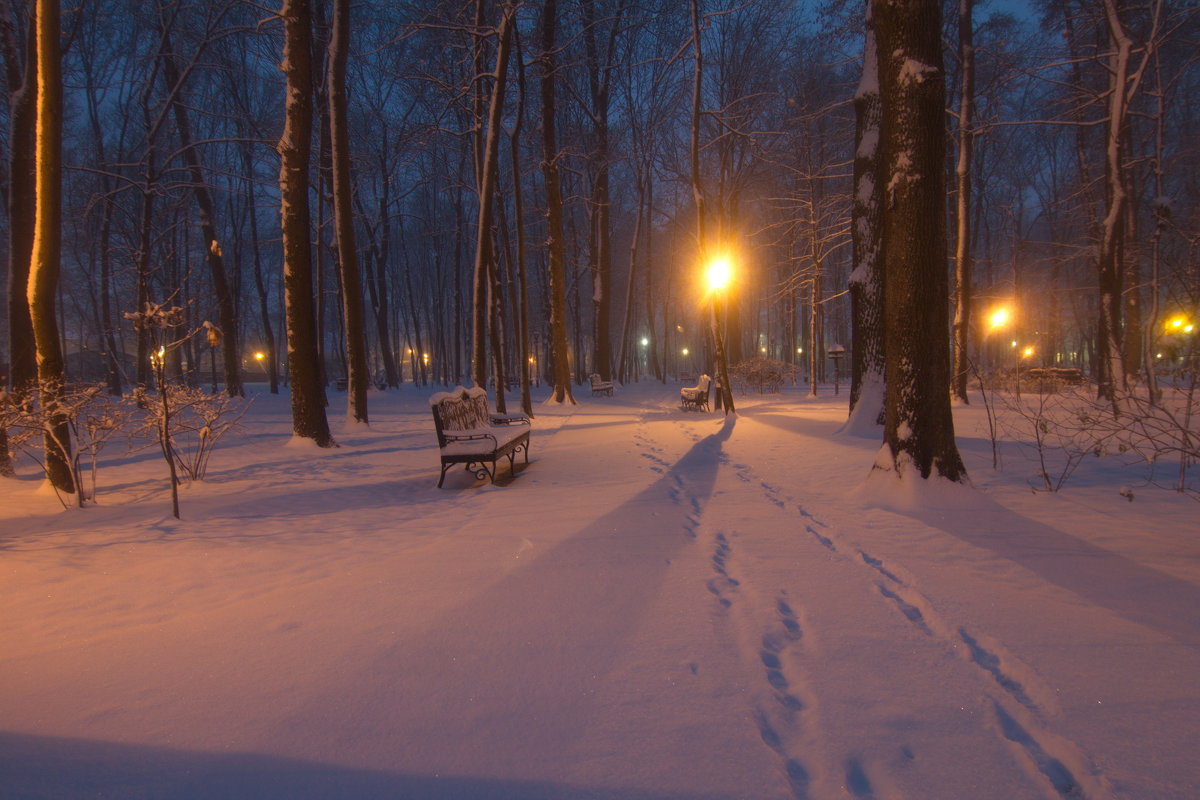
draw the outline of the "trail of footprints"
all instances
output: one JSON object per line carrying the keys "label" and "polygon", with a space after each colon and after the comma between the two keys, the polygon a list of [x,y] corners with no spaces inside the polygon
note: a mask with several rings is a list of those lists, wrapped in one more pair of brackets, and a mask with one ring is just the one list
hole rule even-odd
{"label": "trail of footprints", "polygon": [[[783,511],[794,510],[802,518],[805,532],[831,553],[854,557],[879,576],[874,585],[881,596],[893,604],[903,620],[959,653],[1001,692],[991,703],[998,729],[1007,740],[1016,743],[1059,796],[1079,800],[1092,795],[1066,765],[1047,750],[1042,709],[1034,698],[1052,696],[1050,689],[1039,685],[1035,691],[1026,686],[1041,682],[998,644],[990,644],[961,626],[956,628],[942,620],[926,597],[908,583],[900,573],[866,551],[841,542],[828,526],[786,495],[782,489],[758,477],[748,465],[732,463],[723,451],[718,457],[722,464],[731,466],[739,482],[759,487],[765,500]],[[793,797],[799,800],[810,798],[811,772],[801,757],[802,720],[806,704],[797,688],[797,658],[802,652],[803,630],[791,603],[782,595],[775,600],[772,619],[762,636],[757,655],[762,667],[762,691],[755,696],[770,699],[757,701],[752,712],[762,741],[779,756]],[[743,585],[729,570],[734,546],[725,532],[716,533],[711,560],[713,575],[706,583],[724,613],[740,614],[749,627],[760,623],[752,619],[754,612],[747,601],[743,610],[735,606]],[[702,502],[688,491],[683,477],[672,475],[671,500],[689,507],[683,531],[689,539],[697,539],[702,513]],[[877,796],[861,764],[854,758],[847,762],[844,786],[859,800],[871,800]],[[672,465],[662,457],[662,449],[640,430],[634,437],[652,471],[666,474]],[[1055,737],[1058,750],[1069,749],[1074,763],[1087,763],[1072,744]],[[700,438],[688,429],[687,434],[697,442]],[[1102,784],[1089,781],[1089,789]],[[1023,673],[1025,682],[1016,673]]]}
{"label": "trail of footprints", "polygon": [[[780,757],[783,771],[792,794],[797,800],[804,800],[809,797],[810,774],[801,757],[799,743],[801,718],[806,705],[793,685],[797,678],[791,674],[785,654],[798,649],[804,635],[796,612],[783,596],[776,598],[771,621],[758,642],[756,655],[761,665],[763,682],[758,690],[751,693],[755,697],[753,715],[762,741]],[[708,588],[726,612],[739,614],[744,622],[751,624],[754,610],[745,602],[746,608],[735,608],[735,598],[739,593],[741,582],[730,574],[729,561],[733,553],[731,541],[724,532],[718,532],[714,538],[714,550],[711,561],[715,577],[708,580]],[[739,624],[738,629],[750,629]]]}
{"label": "trail of footprints", "polygon": [[[854,552],[863,565],[879,575],[875,585],[881,596],[893,603],[902,618],[926,635],[942,641],[957,652],[965,653],[966,659],[1002,692],[999,699],[992,698],[992,708],[998,728],[1006,739],[1018,744],[1059,796],[1076,800],[1090,796],[1081,782],[1064,763],[1049,752],[1046,743],[1051,735],[1042,732],[1044,711],[1034,698],[1052,696],[1053,692],[997,643],[992,645],[962,627],[953,627],[942,620],[926,597],[908,583],[898,572],[866,551],[838,542],[826,524],[817,519],[799,504],[789,502],[780,488],[758,478],[748,465],[734,464],[735,475],[744,483],[758,485],[767,501],[781,509],[793,508],[804,519],[804,531],[832,553]],[[858,799],[875,797],[862,767],[856,763],[848,768],[846,785]],[[768,638],[764,637],[763,663],[768,666],[767,680],[773,687],[787,689],[786,679],[780,671],[778,653],[767,646]],[[786,635],[800,640],[799,626],[788,605],[779,600],[780,623]],[[780,739],[760,711],[759,722],[764,741],[783,756],[777,744]],[[793,772],[803,772],[799,761],[789,757],[787,762],[793,790],[797,797],[807,796],[799,787],[808,780],[798,781]],[[1085,764],[1086,760],[1073,744],[1055,737],[1058,751],[1068,750],[1074,763]],[[804,707],[800,700],[784,701],[791,695],[781,694],[781,703],[795,702],[797,712]],[[718,540],[718,553],[728,546],[722,535]],[[710,584],[710,588],[724,600],[723,594]],[[1017,705],[1006,707],[1006,700]]]}

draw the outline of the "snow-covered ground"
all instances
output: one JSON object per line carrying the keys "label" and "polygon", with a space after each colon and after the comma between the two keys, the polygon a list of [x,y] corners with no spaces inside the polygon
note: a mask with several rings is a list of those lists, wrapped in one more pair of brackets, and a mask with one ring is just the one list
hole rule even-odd
{"label": "snow-covered ground", "polygon": [[840,433],[845,396],[745,396],[735,416],[681,412],[675,386],[644,382],[570,408],[538,405],[529,465],[492,487],[455,468],[438,491],[436,446],[424,390],[372,394],[370,429],[343,429],[333,451],[291,446],[287,398],[260,394],[240,430],[220,442],[206,480],[183,490],[182,521],[173,520],[160,456],[109,454],[99,472],[99,505],[64,512],[27,461],[18,479],[0,482],[0,798],[516,798],[1006,800],[1071,797],[1182,800],[1200,794],[1200,505],[1168,490],[1137,486],[1131,503],[1117,489],[1138,479],[1113,460],[1089,459],[1060,494],[1032,493],[1027,480],[1037,467],[1011,444],[994,472],[982,407],[956,408],[958,435],[974,488],[904,494],[865,480],[879,445]]}

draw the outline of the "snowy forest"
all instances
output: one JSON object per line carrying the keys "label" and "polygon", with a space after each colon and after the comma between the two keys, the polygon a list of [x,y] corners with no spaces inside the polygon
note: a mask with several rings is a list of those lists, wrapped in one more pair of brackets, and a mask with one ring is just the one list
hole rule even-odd
{"label": "snowy forest", "polygon": [[[3,12],[3,56],[10,102],[1,105],[6,296],[1,363],[10,408],[28,408],[36,389],[48,414],[46,470],[62,489],[71,484],[52,456],[71,437],[55,398],[83,382],[118,396],[176,382],[237,398],[249,382],[291,392],[296,434],[330,444],[326,410],[344,390],[350,418],[366,423],[368,388],[469,384],[491,387],[496,406],[531,407],[531,386],[551,385],[561,403],[592,373],[611,381],[666,380],[711,371],[714,344],[732,367],[764,358],[816,391],[840,365],[858,403],[890,362],[924,359],[901,346],[880,347],[882,318],[902,315],[909,335],[950,353],[948,369],[914,379],[966,401],[968,381],[1039,368],[1084,377],[1117,412],[1139,390],[1153,404],[1162,381],[1194,381],[1200,293],[1200,149],[1197,145],[1200,14],[1181,0],[953,1],[920,4],[928,15],[872,18],[861,0],[558,0],[489,2],[285,0],[278,11],[240,0],[85,3],[59,10],[57,0],[12,1]],[[934,202],[910,203],[877,162],[881,103],[898,102],[908,68],[932,111],[907,132],[936,177]],[[877,288],[879,217],[899,202],[930,232],[915,262],[932,265],[887,311]],[[700,285],[701,263],[719,250],[735,263],[735,280],[722,299],[720,327]],[[890,80],[875,40],[925,47]]]}

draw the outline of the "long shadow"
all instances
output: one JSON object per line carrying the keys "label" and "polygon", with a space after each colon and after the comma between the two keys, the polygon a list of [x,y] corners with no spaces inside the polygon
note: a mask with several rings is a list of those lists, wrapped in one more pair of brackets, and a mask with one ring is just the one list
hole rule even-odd
{"label": "long shadow", "polygon": [[841,422],[834,423],[824,420],[814,419],[791,415],[764,413],[756,413],[757,409],[751,409],[740,413],[754,420],[791,433],[821,437],[830,437]]}
{"label": "long shadow", "polygon": [[958,539],[988,550],[1039,575],[1044,579],[1128,620],[1146,626],[1185,645],[1200,646],[1200,587],[1025,517],[1002,506],[981,495],[979,512],[972,514],[973,524],[948,524],[932,515],[910,514],[915,518]]}
{"label": "long shadow", "polygon": [[[425,626],[419,638],[393,642],[377,657],[336,678],[316,703],[297,711],[294,723],[325,730],[338,741],[364,737],[356,727],[363,714],[394,706],[399,730],[377,731],[365,747],[405,752],[410,765],[464,752],[475,769],[520,769],[525,764],[568,766],[578,753],[574,745],[591,732],[606,703],[630,704],[639,698],[612,695],[616,685],[603,679],[628,655],[628,644],[657,596],[672,559],[690,543],[699,510],[713,492],[722,442],[732,434],[732,418],[720,431],[699,441],[655,483],[542,553],[530,551],[520,564],[497,583]],[[547,509],[545,527],[555,526],[554,509]],[[611,797],[642,796],[612,792]]]}
{"label": "long shadow", "polygon": [[[980,495],[980,512],[972,516],[973,524],[949,524],[933,515],[910,514],[922,522],[1031,570],[1043,578],[1129,620],[1149,627],[1182,643],[1193,646],[1200,645],[1200,588],[1189,583],[1016,513]],[[829,423],[792,416],[751,413],[751,419],[794,433],[828,435]]]}
{"label": "long shadow", "polygon": [[45,737],[0,731],[0,795],[8,800],[64,800],[72,798],[187,800],[443,800],[661,800],[733,800],[716,794],[677,794],[608,787],[574,786],[543,781],[521,781],[356,769],[303,760],[249,753],[206,753],[78,739]]}

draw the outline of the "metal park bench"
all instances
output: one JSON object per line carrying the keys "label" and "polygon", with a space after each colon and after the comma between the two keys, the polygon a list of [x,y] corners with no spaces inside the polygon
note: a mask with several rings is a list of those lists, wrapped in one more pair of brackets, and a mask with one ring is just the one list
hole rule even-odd
{"label": "metal park bench", "polygon": [[600,375],[596,373],[589,374],[589,379],[592,396],[596,396],[600,395],[607,396],[612,396],[613,392],[613,382],[602,380]]}
{"label": "metal park bench", "polygon": [[498,459],[507,455],[510,463],[510,472],[515,473],[515,455],[522,451],[527,464],[531,421],[523,414],[493,414],[488,411],[486,391],[478,387],[467,389],[456,387],[453,391],[434,394],[429,400],[437,435],[440,453],[441,473],[437,486],[441,488],[447,471],[452,465],[460,463],[479,480],[487,476],[494,484]]}
{"label": "metal park bench", "polygon": [[695,387],[685,387],[680,389],[681,409],[686,410],[700,410],[707,411],[709,407],[709,399],[711,384],[711,379],[709,375],[702,373]]}

